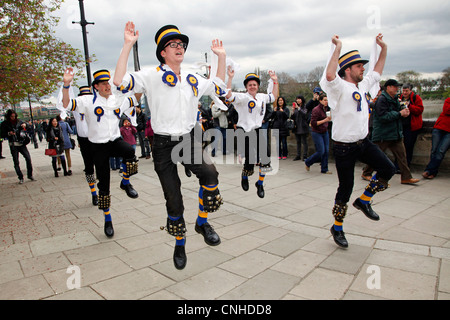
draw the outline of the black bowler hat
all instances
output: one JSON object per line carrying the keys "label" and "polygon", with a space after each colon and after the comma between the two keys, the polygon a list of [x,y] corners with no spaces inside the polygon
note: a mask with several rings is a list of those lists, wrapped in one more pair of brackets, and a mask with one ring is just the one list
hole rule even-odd
{"label": "black bowler hat", "polygon": [[396,80],[394,79],[390,79],[385,82],[384,87],[393,86],[397,87],[401,87],[403,85]]}
{"label": "black bowler hat", "polygon": [[159,29],[155,36],[155,41],[157,45],[156,55],[158,59],[161,63],[164,63],[164,60],[162,56],[161,57],[161,52],[164,48],[168,41],[172,40],[173,39],[179,39],[183,42],[186,43],[186,49],[189,42],[189,37],[181,33],[177,27],[173,25],[167,25]]}

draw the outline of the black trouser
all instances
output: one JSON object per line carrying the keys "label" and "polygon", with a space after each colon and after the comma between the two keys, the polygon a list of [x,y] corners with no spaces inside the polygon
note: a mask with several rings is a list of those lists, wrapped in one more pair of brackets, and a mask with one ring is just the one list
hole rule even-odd
{"label": "black trouser", "polygon": [[135,151],[131,145],[126,142],[121,138],[119,138],[114,141],[110,141],[106,143],[100,144],[96,143],[92,143],[91,149],[94,153],[93,157],[98,180],[99,180],[98,185],[99,192],[103,194],[109,194],[110,190],[110,174],[109,157],[122,157],[124,163],[128,160],[134,159],[135,155]]}
{"label": "black trouser", "polygon": [[379,147],[366,138],[362,141],[358,143],[348,144],[342,144],[335,141],[333,149],[338,177],[339,181],[339,185],[335,199],[336,202],[347,203],[350,199],[353,190],[354,182],[354,174],[356,161],[358,160],[369,165],[377,171],[377,177],[382,183],[387,185],[387,183],[395,173],[395,166],[389,159],[384,152],[381,151]]}
{"label": "black trouser", "polygon": [[78,136],[77,140],[78,140],[80,148],[80,150],[83,160],[85,166],[84,171],[85,171],[85,175],[93,175],[94,173],[94,151],[91,147],[92,143],[86,138]]}
{"label": "black trouser", "polygon": [[[214,165],[209,158],[203,151],[201,141],[195,141],[193,133],[180,137],[174,137],[155,134],[153,144],[153,155],[155,171],[158,175],[163,191],[166,202],[166,206],[168,215],[174,217],[181,217],[184,212],[184,208],[181,190],[181,182],[178,175],[177,164],[179,162],[187,169],[196,175],[199,180],[200,186],[205,185],[218,185],[218,173]],[[183,154],[186,151],[191,154]]]}
{"label": "black trouser", "polygon": [[27,170],[27,177],[30,178],[33,176],[33,171],[31,157],[27,148],[25,145],[19,146],[10,145],[10,149],[13,160],[14,166],[14,168],[19,179],[19,180],[23,180],[23,176],[19,163],[19,153],[22,154],[26,162]]}
{"label": "black trouser", "polygon": [[[242,128],[238,127],[236,130],[237,134],[238,152],[243,149],[239,144],[242,143],[242,138],[239,138],[239,129],[245,137],[244,144],[245,142],[244,149],[245,160],[244,165],[244,170],[251,171],[254,169],[254,165],[260,163],[260,165],[270,165],[270,147],[268,142],[269,138],[266,129],[256,129],[246,133],[244,131]],[[256,136],[256,140],[254,139]]]}

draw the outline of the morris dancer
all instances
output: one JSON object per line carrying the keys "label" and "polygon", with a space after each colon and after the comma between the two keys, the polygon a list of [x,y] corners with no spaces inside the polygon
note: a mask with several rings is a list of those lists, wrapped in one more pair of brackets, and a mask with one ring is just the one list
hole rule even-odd
{"label": "morris dancer", "polygon": [[[168,217],[166,227],[169,234],[176,237],[176,241],[173,258],[175,267],[179,269],[185,268],[187,261],[185,250],[185,241],[186,227],[183,215],[184,209],[181,191],[181,182],[178,175],[177,162],[180,161],[185,168],[197,176],[200,185],[199,196],[199,212],[195,227],[196,232],[201,233],[208,245],[215,246],[221,243],[220,237],[207,221],[208,213],[217,211],[222,202],[218,187],[218,173],[208,156],[200,153],[201,161],[193,161],[196,153],[201,152],[201,142],[196,150],[191,142],[194,132],[194,127],[197,121],[198,103],[201,96],[224,93],[225,85],[226,54],[221,42],[217,40],[213,41],[211,49],[218,57],[217,77],[207,80],[197,75],[187,73],[181,67],[189,41],[188,36],[182,34],[175,25],[167,25],[163,27],[156,33],[155,40],[157,46],[156,55],[161,64],[158,68],[147,69],[127,74],[127,59],[134,44],[138,39],[139,33],[132,22],[127,22],[124,33],[124,45],[115,70],[114,83],[124,91],[143,93],[147,95],[152,119],[152,126],[154,133],[153,151],[154,165],[164,193]],[[190,160],[172,158],[174,149],[178,149],[181,142],[185,145],[184,156],[188,150],[191,154]]]}
{"label": "morris dancer", "polygon": [[[255,185],[257,189],[257,194],[260,198],[264,198],[265,194],[263,184],[266,173],[272,170],[270,163],[270,154],[268,148],[265,157],[261,157],[260,143],[260,139],[266,139],[268,134],[260,132],[266,109],[266,104],[270,104],[277,100],[278,92],[278,83],[276,73],[269,70],[269,74],[272,82],[269,86],[268,94],[258,93],[260,82],[259,76],[253,73],[247,74],[244,81],[244,85],[247,91],[246,93],[237,93],[231,92],[232,80],[236,72],[230,66],[228,69],[228,81],[227,88],[229,91],[226,97],[233,105],[239,116],[237,126],[237,130],[244,131],[246,136],[249,136],[249,140],[245,139],[245,161],[241,177],[241,186],[244,191],[249,191],[249,186],[248,177],[254,174],[254,165],[259,163],[259,178]],[[256,133],[256,145],[252,145],[250,141],[252,133]]]}
{"label": "morris dancer", "polygon": [[[379,216],[371,209],[371,199],[375,193],[385,190],[388,186],[388,182],[395,173],[395,166],[381,150],[367,138],[368,134],[369,104],[369,92],[374,87],[378,91],[379,85],[387,54],[387,46],[383,40],[383,36],[379,34],[376,38],[376,43],[382,50],[373,69],[364,77],[364,65],[369,61],[363,60],[357,50],[351,51],[339,57],[343,43],[336,35],[332,37],[332,42],[335,46],[320,84],[321,88],[327,93],[333,121],[332,132],[332,139],[334,143],[334,152],[336,167],[338,173],[339,185],[335,199],[335,204],[332,211],[335,221],[330,230],[336,244],[342,247],[349,247],[343,231],[343,223],[347,210],[347,204],[353,191],[355,162],[359,160],[373,167],[377,172],[372,178],[362,195],[354,201],[353,206],[360,210],[369,218],[373,220],[379,220]],[[339,64],[340,68],[338,74],[335,73]]]}
{"label": "morris dancer", "polygon": [[99,191],[98,198],[98,208],[103,210],[105,219],[104,231],[107,237],[112,237],[114,233],[110,211],[111,202],[110,189],[110,180],[109,157],[123,157],[123,178],[119,187],[125,191],[130,198],[137,198],[138,194],[131,185],[129,180],[131,176],[137,173],[138,165],[134,149],[122,139],[119,128],[119,124],[122,113],[138,104],[136,97],[129,97],[122,102],[121,106],[116,106],[120,101],[112,94],[111,85],[109,84],[110,74],[108,70],[99,70],[93,74],[94,80],[91,84],[94,89],[94,95],[88,95],[80,96],[75,99],[70,99],[69,94],[69,88],[74,76],[72,68],[68,68],[64,74],[63,83],[63,107],[71,111],[76,111],[84,116],[86,120],[88,129],[88,138],[91,143],[91,149],[94,153],[93,157],[98,180],[98,187]]}

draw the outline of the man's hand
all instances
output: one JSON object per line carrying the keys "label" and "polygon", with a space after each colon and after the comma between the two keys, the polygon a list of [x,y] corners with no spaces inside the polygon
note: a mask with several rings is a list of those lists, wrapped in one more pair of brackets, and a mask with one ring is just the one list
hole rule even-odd
{"label": "man's hand", "polygon": [[405,108],[400,111],[401,116],[406,118],[407,117],[410,115],[410,110],[407,108]]}
{"label": "man's hand", "polygon": [[382,48],[383,48],[387,45],[386,44],[383,40],[383,36],[381,33],[377,35],[376,39],[376,43]]}
{"label": "man's hand", "polygon": [[222,55],[226,55],[226,52],[224,47],[222,41],[216,39],[212,41],[212,44],[211,49],[215,55],[216,54],[218,56]]}
{"label": "man's hand", "polygon": [[233,67],[229,66],[228,65],[227,72],[229,78],[234,78],[235,74],[235,70],[231,68]]}
{"label": "man's hand", "polygon": [[63,80],[64,86],[68,86],[73,80],[74,76],[74,72],[72,67],[68,67],[65,71],[64,73]]}
{"label": "man's hand", "polygon": [[275,82],[277,82],[278,79],[276,74],[275,71],[269,70],[268,73],[271,79]]}
{"label": "man's hand", "polygon": [[124,43],[132,46],[136,43],[139,37],[139,31],[137,31],[135,30],[135,26],[133,22],[130,21],[126,23],[126,24],[124,32]]}
{"label": "man's hand", "polygon": [[342,45],[342,41],[340,40],[338,35],[333,35],[333,37],[331,39],[333,44],[337,46],[339,45],[340,46]]}

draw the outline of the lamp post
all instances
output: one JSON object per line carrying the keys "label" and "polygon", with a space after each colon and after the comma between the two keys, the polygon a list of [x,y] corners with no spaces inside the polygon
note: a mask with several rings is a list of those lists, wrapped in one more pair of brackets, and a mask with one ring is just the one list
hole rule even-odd
{"label": "lamp post", "polygon": [[79,0],[80,13],[81,21],[78,22],[72,21],[73,24],[77,23],[81,25],[82,29],[83,40],[85,57],[86,63],[86,69],[88,82],[88,86],[91,86],[91,72],[90,68],[88,44],[87,39],[86,27],[89,23],[90,24],[94,25],[96,23],[91,22],[87,22],[85,18],[84,7],[84,0]]}

